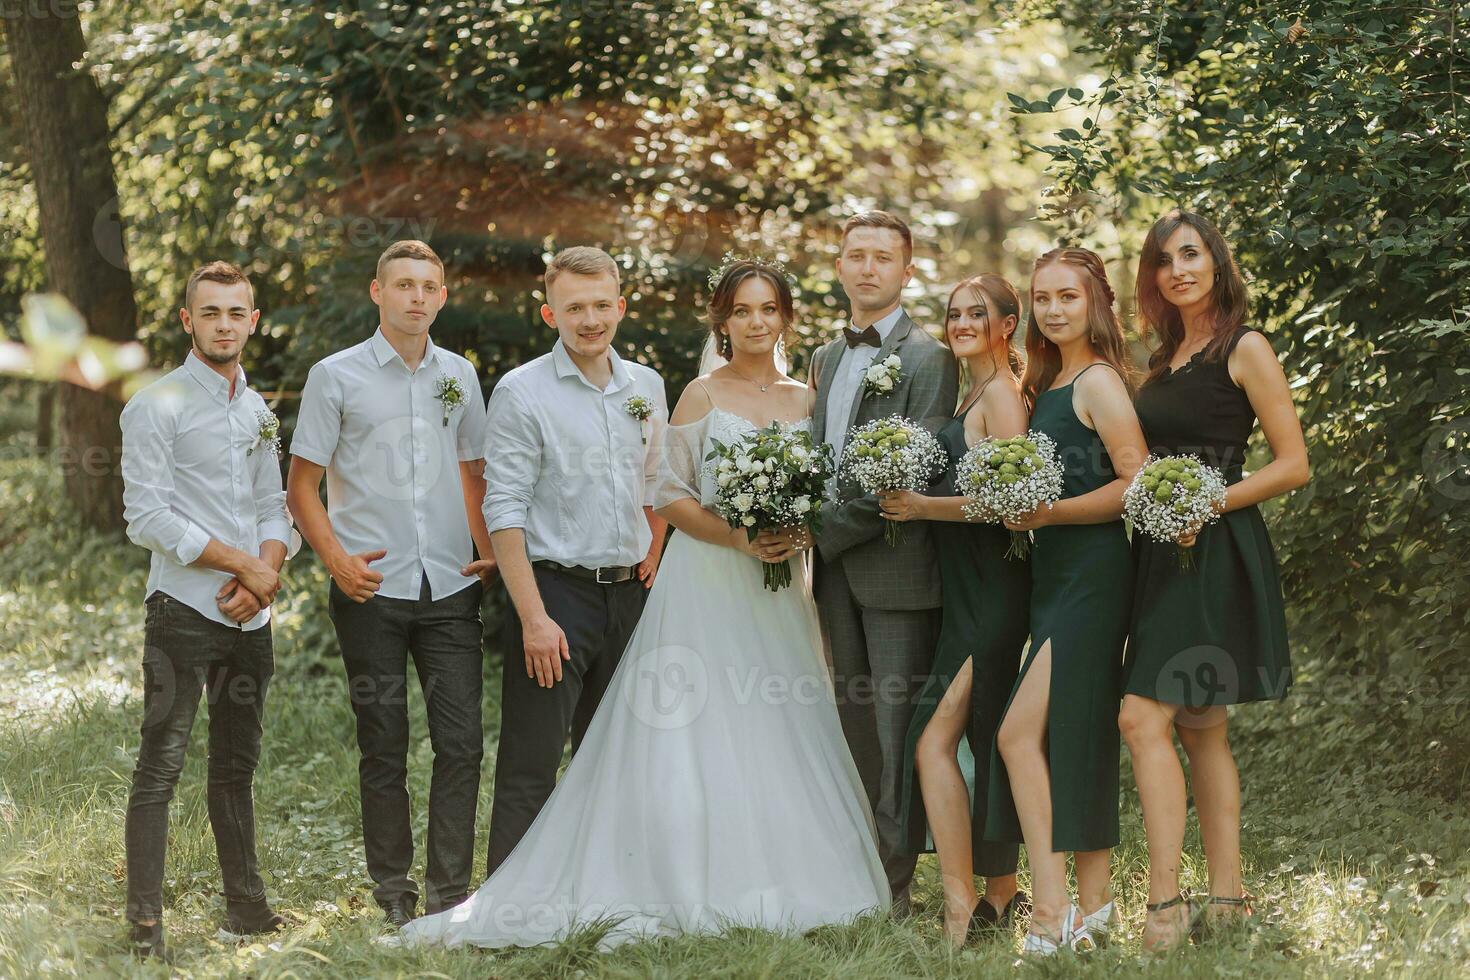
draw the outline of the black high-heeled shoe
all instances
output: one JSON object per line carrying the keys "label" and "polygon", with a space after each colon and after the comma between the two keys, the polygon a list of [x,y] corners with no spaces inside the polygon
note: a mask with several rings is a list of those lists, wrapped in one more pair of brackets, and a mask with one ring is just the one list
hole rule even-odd
{"label": "black high-heeled shoe", "polygon": [[1187,903],[1189,913],[1184,930],[1179,935],[1171,944],[1145,951],[1152,954],[1163,954],[1192,941],[1197,941],[1197,932],[1204,913],[1204,903],[1189,899],[1181,892],[1173,898],[1162,902],[1146,904],[1147,913],[1162,912]]}
{"label": "black high-heeled shoe", "polygon": [[1028,895],[1023,891],[1017,891],[1002,909],[998,910],[982,896],[978,901],[970,920],[967,931],[965,946],[973,945],[983,940],[993,939],[1011,929],[1019,915],[1029,914],[1032,906]]}
{"label": "black high-heeled shoe", "polygon": [[1234,906],[1243,908],[1241,912],[1230,925],[1237,925],[1254,915],[1247,893],[1238,897],[1218,896],[1209,896],[1207,900],[1200,905],[1198,914],[1191,925],[1191,939],[1198,943],[1209,937],[1211,933],[1220,930],[1222,926],[1209,922],[1206,911],[1209,906]]}

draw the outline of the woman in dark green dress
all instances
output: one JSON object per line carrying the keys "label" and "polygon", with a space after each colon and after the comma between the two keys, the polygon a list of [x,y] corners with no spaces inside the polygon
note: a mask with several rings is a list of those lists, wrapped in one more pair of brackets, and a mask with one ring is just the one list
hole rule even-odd
{"label": "woman in dark green dress", "polygon": [[[1229,491],[1221,518],[1181,541],[1193,548],[1194,572],[1180,572],[1173,545],[1134,536],[1137,574],[1120,727],[1130,748],[1149,842],[1151,892],[1143,946],[1161,950],[1183,941],[1194,922],[1248,914],[1241,879],[1239,839],[1239,778],[1227,738],[1226,705],[1281,698],[1292,680],[1276,556],[1256,504],[1305,484],[1309,475],[1306,447],[1284,373],[1264,336],[1243,326],[1246,313],[1246,289],[1226,243],[1210,222],[1190,212],[1173,211],[1154,225],[1141,253],[1136,288],[1145,332],[1159,340],[1135,406],[1153,453],[1191,453],[1224,472]],[[1190,760],[1194,797],[1209,868],[1209,896],[1203,911],[1184,904],[1179,886],[1179,865],[1186,819],[1186,783],[1172,740],[1176,733]],[[1273,461],[1243,479],[1246,443],[1259,416]]]}
{"label": "woman in dark green dress", "polygon": [[[1121,695],[1122,658],[1131,601],[1132,561],[1121,517],[1123,491],[1147,452],[1131,402],[1124,340],[1113,309],[1113,295],[1100,257],[1086,249],[1056,249],[1040,257],[1033,272],[1024,392],[1033,404],[1031,428],[1053,438],[1064,468],[1063,498],[1008,527],[1034,531],[1029,651],[1001,723],[992,760],[987,838],[1025,842],[1032,875],[1033,916],[1022,952],[1048,955],[1064,947],[1082,948],[1105,939],[1116,918],[1111,894],[1109,852],[1118,842],[1119,769],[1118,702]],[[1079,904],[1068,900],[1065,852],[1073,852]]]}
{"label": "woman in dark green dress", "polygon": [[[1011,341],[1019,324],[1020,302],[1014,286],[996,274],[962,280],[950,293],[944,340],[966,367],[970,386],[955,417],[937,434],[950,459],[946,474],[927,496],[913,493],[881,494],[882,514],[891,521],[926,520],[947,522],[933,535],[943,583],[942,627],[933,665],[908,732],[904,762],[902,819],[906,823],[927,818],[939,861],[945,896],[945,935],[956,945],[1009,924],[1030,902],[1016,889],[1017,844],[984,840],[990,754],[1002,709],[1013,686],[1027,632],[1030,576],[1028,561],[1005,558],[1011,535],[1000,525],[969,523],[962,509],[968,498],[954,495],[955,469],[971,445],[986,437],[1005,438],[1024,433],[1028,417],[1020,386],[1021,361]],[[957,756],[962,736],[976,761],[974,813]],[[973,875],[985,876],[985,895],[976,897]],[[916,793],[922,794],[923,809],[912,805]]]}

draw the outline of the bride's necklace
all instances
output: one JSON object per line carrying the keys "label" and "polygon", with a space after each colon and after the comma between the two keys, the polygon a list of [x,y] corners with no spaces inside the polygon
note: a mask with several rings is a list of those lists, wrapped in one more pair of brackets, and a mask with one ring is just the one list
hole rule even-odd
{"label": "bride's necklace", "polygon": [[763,393],[770,387],[780,380],[779,376],[771,381],[763,385],[734,368],[733,364],[727,363],[726,367],[738,377],[754,385]]}

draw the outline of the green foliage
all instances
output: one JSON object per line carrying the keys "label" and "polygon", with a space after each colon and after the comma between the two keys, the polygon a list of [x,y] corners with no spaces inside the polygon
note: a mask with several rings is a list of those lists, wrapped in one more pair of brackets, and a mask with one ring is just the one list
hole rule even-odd
{"label": "green foliage", "polygon": [[[831,285],[830,250],[836,222],[856,205],[877,200],[924,221],[942,205],[954,225],[957,179],[977,193],[972,171],[1010,155],[1008,144],[975,131],[985,114],[975,85],[999,70],[969,39],[998,40],[966,5],[829,0],[801,4],[499,0],[418,4],[389,0],[349,6],[199,0],[169,7],[135,2],[124,17],[99,9],[89,22],[93,61],[114,95],[123,185],[121,206],[154,356],[176,360],[183,342],[172,315],[187,268],[208,255],[240,260],[256,273],[267,329],[253,341],[252,366],[269,387],[299,388],[310,362],[368,334],[376,321],[365,291],[378,252],[394,238],[423,237],[449,261],[452,299],[436,326],[437,338],[474,359],[488,386],[501,371],[548,349],[551,335],[539,319],[539,276],[548,251],[570,243],[603,243],[623,262],[631,313],[619,338],[622,351],[660,369],[677,392],[697,363],[705,272],[729,245],[756,239],[779,249],[802,275],[803,333],[819,333],[846,304]],[[1024,77],[1047,70],[1028,55],[1019,60]]]}
{"label": "green foliage", "polygon": [[1040,148],[1052,159],[1050,211],[1076,237],[1091,236],[1098,214],[1126,212],[1145,223],[1176,203],[1202,211],[1223,229],[1252,285],[1253,321],[1263,326],[1288,367],[1313,463],[1313,482],[1273,509],[1272,534],[1282,554],[1296,634],[1344,672],[1413,679],[1397,696],[1358,705],[1409,740],[1406,748],[1435,758],[1435,776],[1453,794],[1470,766],[1470,699],[1463,697],[1463,640],[1470,616],[1470,280],[1465,225],[1470,219],[1470,179],[1465,152],[1470,113],[1469,5],[1366,5],[1348,0],[1312,0],[1286,8],[1260,3],[1167,5],[1137,0],[1061,4],[1061,16],[1109,75],[1096,88],[1053,91],[1044,102],[1013,95],[1017,113],[1050,113],[1059,106],[1081,125],[1061,128]]}

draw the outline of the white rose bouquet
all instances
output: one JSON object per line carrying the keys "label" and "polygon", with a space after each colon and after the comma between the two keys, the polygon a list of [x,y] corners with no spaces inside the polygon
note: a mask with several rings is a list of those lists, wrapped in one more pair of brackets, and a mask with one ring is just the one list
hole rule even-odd
{"label": "white rose bouquet", "polygon": [[[762,531],[798,527],[809,528],[813,534],[820,529],[825,486],[833,474],[832,448],[825,444],[815,445],[809,432],[778,422],[727,445],[716,439],[706,461],[712,465],[717,489],[714,510],[734,528],[743,528],[751,541]],[[764,582],[766,588],[774,592],[792,583],[789,561],[765,563]]]}
{"label": "white rose bouquet", "polygon": [[1217,520],[1226,500],[1227,490],[1223,472],[1190,455],[1156,457],[1151,455],[1124,492],[1124,513],[1134,527],[1154,541],[1176,544],[1179,569],[1186,572],[1195,568],[1191,549],[1177,545],[1180,537],[1198,533],[1203,527]]}
{"label": "white rose bouquet", "polygon": [[[876,494],[894,491],[922,492],[944,471],[948,457],[933,435],[913,421],[896,415],[854,427],[849,433],[841,461],[841,473],[855,482],[865,493]],[[898,522],[885,521],[885,539],[891,547],[901,541],[902,529]]]}
{"label": "white rose bouquet", "polygon": [[[956,493],[968,499],[962,508],[967,520],[998,523],[1023,517],[1043,505],[1049,505],[1059,499],[1063,490],[1063,471],[1053,440],[1042,432],[1029,431],[1022,435],[1005,439],[985,438],[969,449],[956,468]],[[1029,552],[1029,532],[1012,531],[1007,557],[1025,558]]]}

